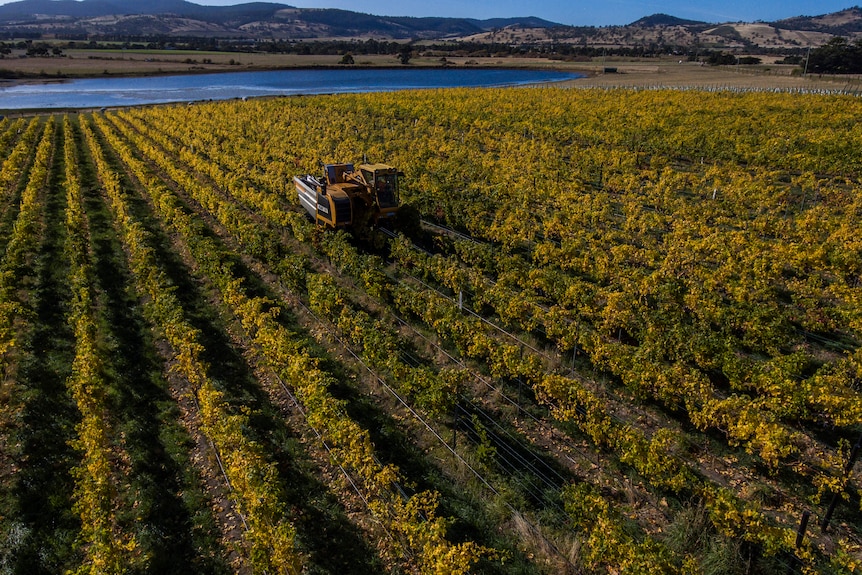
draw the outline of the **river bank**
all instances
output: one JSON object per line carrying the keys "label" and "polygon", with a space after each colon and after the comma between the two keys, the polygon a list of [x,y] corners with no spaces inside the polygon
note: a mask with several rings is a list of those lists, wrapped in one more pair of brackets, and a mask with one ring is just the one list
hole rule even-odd
{"label": "river bank", "polygon": [[0,59],[0,88],[24,84],[61,82],[79,78],[138,77],[304,69],[313,70],[385,69],[494,68],[552,70],[582,74],[581,78],[563,84],[574,87],[681,87],[801,90],[818,90],[862,92],[862,79],[858,76],[839,76],[801,75],[796,67],[769,62],[755,66],[706,66],[696,62],[681,61],[676,57],[637,59],[615,58],[598,58],[586,61],[566,61],[543,58],[495,57],[415,57],[405,66],[393,55],[356,55],[352,65],[341,64],[342,55],[312,55],[158,50],[80,50],[66,50],[63,56],[41,57],[21,57],[15,54]]}

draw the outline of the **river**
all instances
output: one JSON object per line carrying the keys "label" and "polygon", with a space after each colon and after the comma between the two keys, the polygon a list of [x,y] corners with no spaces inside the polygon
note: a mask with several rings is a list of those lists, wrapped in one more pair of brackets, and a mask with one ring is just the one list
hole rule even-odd
{"label": "river", "polygon": [[579,74],[549,70],[436,68],[398,68],[394,69],[293,69],[289,70],[139,77],[92,78],[40,83],[21,83],[0,88],[0,110],[112,107],[162,103],[287,95],[387,91],[429,88],[510,86],[560,81],[578,78]]}

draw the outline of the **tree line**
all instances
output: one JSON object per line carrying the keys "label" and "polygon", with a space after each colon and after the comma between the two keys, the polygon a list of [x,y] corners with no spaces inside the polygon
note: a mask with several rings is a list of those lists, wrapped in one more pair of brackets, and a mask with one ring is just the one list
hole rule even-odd
{"label": "tree line", "polygon": [[[401,55],[407,53],[413,56],[424,55],[484,57],[544,57],[563,60],[589,59],[604,56],[635,57],[656,57],[672,54],[713,64],[736,63],[736,54],[697,46],[674,45],[659,41],[635,46],[606,47],[564,42],[521,44],[494,42],[461,42],[441,41],[432,43],[378,39],[356,40],[256,40],[232,38],[170,37],[138,36],[105,36],[97,38],[60,38],[50,41],[27,39],[0,41],[0,53],[9,54],[12,49],[25,50],[32,56],[61,55],[65,49],[189,50],[250,53],[255,52],[307,55]],[[790,51],[798,57],[804,55],[800,49]],[[786,49],[780,54],[788,54]]]}
{"label": "tree line", "polygon": [[852,42],[843,37],[835,37],[826,44],[816,49],[811,50],[806,67],[808,72],[817,73],[852,74],[862,73],[862,38]]}

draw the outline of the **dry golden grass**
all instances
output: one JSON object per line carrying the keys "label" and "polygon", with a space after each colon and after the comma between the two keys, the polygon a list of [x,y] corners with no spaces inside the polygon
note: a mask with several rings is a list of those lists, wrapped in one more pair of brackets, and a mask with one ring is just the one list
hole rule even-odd
{"label": "dry golden grass", "polygon": [[[17,54],[0,59],[0,71],[28,77],[73,77],[109,75],[142,75],[254,70],[330,66],[337,66],[342,56],[248,53],[206,52],[189,51],[66,50],[63,57],[21,57]],[[400,64],[396,56],[374,56],[356,56],[356,64],[363,66],[396,66]]]}

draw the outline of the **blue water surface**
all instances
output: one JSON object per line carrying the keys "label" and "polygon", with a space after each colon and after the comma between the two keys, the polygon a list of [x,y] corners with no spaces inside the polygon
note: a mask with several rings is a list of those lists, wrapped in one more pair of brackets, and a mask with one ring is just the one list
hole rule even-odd
{"label": "blue water surface", "polygon": [[420,68],[393,69],[331,69],[263,71],[145,77],[126,77],[79,79],[57,82],[20,84],[0,87],[0,109],[84,108],[124,106],[176,102],[284,95],[387,91],[428,88],[509,86],[560,81],[581,77],[580,74],[548,70]]}

